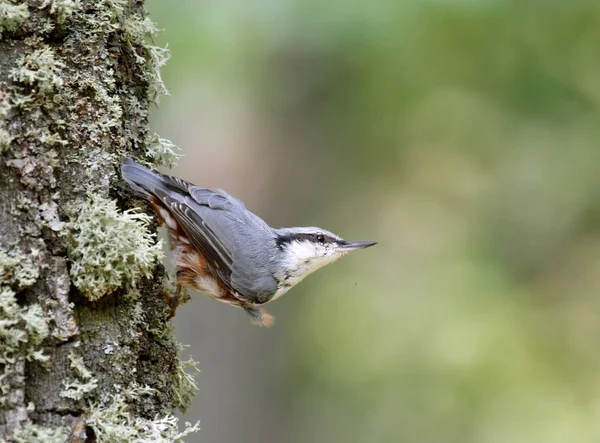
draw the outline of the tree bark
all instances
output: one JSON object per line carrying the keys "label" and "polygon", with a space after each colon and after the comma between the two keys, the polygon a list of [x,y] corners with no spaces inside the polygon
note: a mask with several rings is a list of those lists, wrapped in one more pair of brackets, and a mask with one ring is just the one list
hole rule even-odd
{"label": "tree bark", "polygon": [[0,5],[0,273],[0,441],[128,441],[143,437],[157,441],[171,441],[184,436],[178,433],[176,420],[170,413],[174,407],[185,407],[194,388],[193,379],[186,375],[170,331],[167,300],[170,289],[160,258],[160,244],[156,245],[155,228],[144,215],[123,211],[132,205],[119,174],[120,159],[127,155],[155,166],[173,161],[168,142],[149,136],[148,108],[164,90],[158,71],[167,54],[146,41],[156,30],[145,14],[142,1],[110,0],[1,0]]}

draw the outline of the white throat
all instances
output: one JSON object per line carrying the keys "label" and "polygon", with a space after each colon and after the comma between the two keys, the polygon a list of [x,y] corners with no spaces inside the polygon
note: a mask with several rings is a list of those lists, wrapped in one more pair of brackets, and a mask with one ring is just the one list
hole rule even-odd
{"label": "white throat", "polygon": [[307,241],[292,241],[283,248],[282,259],[278,272],[275,276],[279,282],[280,288],[271,300],[275,300],[301,281],[308,275],[322,267],[338,259],[342,255],[330,245],[323,245]]}

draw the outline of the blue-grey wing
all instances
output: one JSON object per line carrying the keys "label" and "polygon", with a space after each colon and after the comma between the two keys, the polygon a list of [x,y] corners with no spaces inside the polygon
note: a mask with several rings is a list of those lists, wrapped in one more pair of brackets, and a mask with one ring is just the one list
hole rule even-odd
{"label": "blue-grey wing", "polygon": [[277,291],[277,283],[270,270],[271,259],[268,255],[268,242],[274,241],[272,231],[264,221],[247,210],[241,202],[222,191],[213,191],[191,185],[186,190],[187,195],[166,193],[157,196],[170,210],[188,237],[191,243],[203,253],[213,271],[226,286],[230,287],[239,298],[250,303],[259,304],[269,301]]}
{"label": "blue-grey wing", "polygon": [[209,196],[211,202],[218,200],[218,207],[214,207],[210,210],[201,210],[204,223],[223,248],[228,251],[231,258],[230,284],[240,298],[250,303],[261,304],[270,300],[277,291],[277,283],[272,272],[272,258],[269,253],[273,250],[269,246],[275,242],[272,229],[261,219],[246,209],[242,203],[226,194],[221,195],[229,197],[228,203]]}
{"label": "blue-grey wing", "polygon": [[179,194],[170,194],[158,190],[154,193],[168,209],[186,235],[192,245],[201,252],[207,263],[213,272],[226,286],[230,286],[233,263],[231,253],[229,250],[205,222],[199,211],[194,208],[195,204],[190,205],[188,198]]}

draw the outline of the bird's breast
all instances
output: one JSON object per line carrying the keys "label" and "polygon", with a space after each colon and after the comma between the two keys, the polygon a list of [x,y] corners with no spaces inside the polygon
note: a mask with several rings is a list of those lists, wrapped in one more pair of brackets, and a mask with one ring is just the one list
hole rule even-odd
{"label": "bird's breast", "polygon": [[276,276],[276,280],[278,281],[278,289],[270,301],[275,300],[282,296],[286,293],[293,287],[299,283],[304,277],[304,275],[300,275],[297,273],[289,271],[285,271],[280,275]]}
{"label": "bird's breast", "polygon": [[269,301],[273,301],[277,299],[289,291],[289,288],[290,290],[292,286],[287,286],[283,285],[285,286],[280,286],[277,291]]}

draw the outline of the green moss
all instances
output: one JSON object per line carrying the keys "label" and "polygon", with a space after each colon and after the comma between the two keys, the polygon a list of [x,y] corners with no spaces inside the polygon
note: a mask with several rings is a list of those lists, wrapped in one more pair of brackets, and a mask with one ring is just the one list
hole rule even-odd
{"label": "green moss", "polygon": [[37,86],[40,92],[45,93],[54,90],[55,88],[63,85],[63,80],[61,75],[64,64],[57,58],[53,49],[47,47],[45,48],[36,50],[30,53],[20,57],[17,61],[17,66],[10,71],[10,78],[18,83],[33,86]]}
{"label": "green moss", "polygon": [[138,401],[142,396],[150,394],[155,391],[148,387],[135,387],[123,393],[112,395],[110,405],[103,407],[97,405],[93,408],[87,419],[87,425],[93,429],[98,441],[109,443],[120,443],[126,441],[168,443],[181,441],[190,434],[200,431],[199,424],[192,425],[188,423],[183,431],[179,432],[177,418],[170,414],[163,417],[152,420],[136,417],[132,413],[127,401]]}
{"label": "green moss", "polygon": [[81,3],[80,0],[45,0],[40,7],[40,9],[48,8],[50,13],[55,17],[57,23],[61,24],[65,22],[66,19],[70,18],[73,13],[81,7]]}
{"label": "green moss", "polygon": [[36,425],[28,421],[15,430],[10,440],[15,443],[64,443],[67,439],[68,435],[66,431],[63,427],[49,428],[37,425]]}
{"label": "green moss", "polygon": [[0,39],[2,38],[2,34],[7,31],[10,32],[14,32],[22,27],[25,22],[29,17],[28,5],[24,3],[18,5],[14,5],[5,1],[0,4]]}
{"label": "green moss", "polygon": [[166,139],[160,138],[156,133],[147,144],[146,156],[152,159],[154,166],[163,166],[169,168],[174,167],[181,156],[179,153],[179,148],[170,141]]}
{"label": "green moss", "polygon": [[92,301],[114,291],[126,283],[134,286],[136,280],[143,276],[150,277],[153,269],[162,257],[162,245],[160,241],[156,242],[156,235],[150,232],[147,227],[151,220],[149,215],[130,210],[120,213],[114,201],[95,196],[91,201],[82,206],[82,210],[73,225],[75,231],[74,246],[70,251],[71,268],[70,272],[73,284]]}

